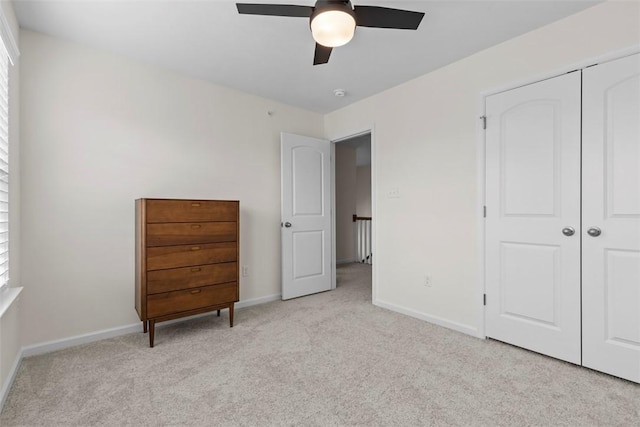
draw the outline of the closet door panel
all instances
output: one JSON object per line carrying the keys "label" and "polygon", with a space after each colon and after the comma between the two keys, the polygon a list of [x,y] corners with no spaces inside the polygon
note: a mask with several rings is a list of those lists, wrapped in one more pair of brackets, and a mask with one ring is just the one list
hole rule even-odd
{"label": "closet door panel", "polygon": [[583,207],[583,260],[582,264],[583,360],[584,366],[640,383],[640,54],[584,69],[583,100],[583,165],[582,169]]}
{"label": "closet door panel", "polygon": [[[486,105],[487,124],[486,139],[486,283],[487,305],[485,313],[487,336],[580,365],[580,95],[581,77],[579,71],[487,97]],[[562,230],[570,226],[576,233],[565,235]]]}

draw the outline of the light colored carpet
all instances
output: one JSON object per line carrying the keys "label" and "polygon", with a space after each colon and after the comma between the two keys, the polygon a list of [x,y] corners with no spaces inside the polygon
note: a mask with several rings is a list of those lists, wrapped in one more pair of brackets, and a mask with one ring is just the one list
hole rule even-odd
{"label": "light colored carpet", "polygon": [[21,425],[86,425],[335,426],[358,425],[366,426],[501,425],[640,426],[640,386],[494,341],[477,339],[373,306],[371,302],[370,265],[355,264],[338,268],[338,290],[284,302],[275,302],[236,311],[236,326],[230,330],[226,313],[220,318],[206,316],[158,329],[155,348],[149,349],[146,335],[140,333],[106,340],[24,360],[0,418],[2,427]]}

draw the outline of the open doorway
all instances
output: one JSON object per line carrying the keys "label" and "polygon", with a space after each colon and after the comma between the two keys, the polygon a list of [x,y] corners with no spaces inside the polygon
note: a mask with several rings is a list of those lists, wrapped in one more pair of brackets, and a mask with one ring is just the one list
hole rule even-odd
{"label": "open doorway", "polygon": [[335,180],[335,238],[336,286],[340,286],[355,279],[362,280],[364,275],[368,276],[367,280],[370,284],[371,276],[371,270],[374,258],[373,248],[372,205],[372,166],[371,133],[367,132],[335,142],[334,160]]}

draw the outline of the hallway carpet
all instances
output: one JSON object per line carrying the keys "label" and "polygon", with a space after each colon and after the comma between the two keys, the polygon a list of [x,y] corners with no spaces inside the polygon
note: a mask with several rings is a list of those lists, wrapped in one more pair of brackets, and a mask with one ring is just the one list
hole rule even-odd
{"label": "hallway carpet", "polygon": [[371,305],[371,265],[352,264],[338,268],[338,290],[283,302],[279,301],[236,311],[236,326],[229,328],[225,311],[222,317],[206,316],[158,328],[155,349],[148,348],[147,334],[133,334],[24,359],[0,417],[0,426],[55,426],[61,425],[149,426],[169,425],[180,426],[437,426],[458,425],[481,426],[640,426],[640,385],[615,378],[491,340],[481,340]]}

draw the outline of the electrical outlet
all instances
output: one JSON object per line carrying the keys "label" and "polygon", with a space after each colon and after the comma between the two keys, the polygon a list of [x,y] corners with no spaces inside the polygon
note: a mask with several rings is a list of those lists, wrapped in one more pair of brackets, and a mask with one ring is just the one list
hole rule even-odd
{"label": "electrical outlet", "polygon": [[429,288],[432,287],[432,277],[428,275],[427,275],[425,276],[424,277],[424,286]]}
{"label": "electrical outlet", "polygon": [[247,277],[249,274],[249,266],[245,265],[243,265],[242,268],[242,275],[243,277]]}
{"label": "electrical outlet", "polygon": [[398,187],[392,187],[388,189],[387,193],[387,197],[390,198],[400,198],[400,192]]}

